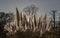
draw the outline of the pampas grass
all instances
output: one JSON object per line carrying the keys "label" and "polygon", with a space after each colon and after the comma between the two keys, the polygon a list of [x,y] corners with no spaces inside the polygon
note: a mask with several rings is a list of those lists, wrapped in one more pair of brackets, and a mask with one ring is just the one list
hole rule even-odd
{"label": "pampas grass", "polygon": [[[50,18],[49,21],[47,22],[47,13],[45,14],[44,18],[41,18],[41,17],[35,14],[34,14],[32,16],[28,16],[25,14],[24,13],[19,13],[18,9],[16,9],[16,16],[17,17],[14,22],[12,22],[6,25],[5,25],[4,29],[5,29],[5,31],[9,31],[6,33],[7,34],[7,38],[50,38],[50,35],[51,35],[51,29],[52,29],[52,20]],[[53,38],[52,36],[51,38]],[[9,26],[7,27],[7,26]],[[12,24],[11,24],[12,23]],[[9,28],[8,28],[9,27]],[[10,29],[10,30],[9,30]]]}

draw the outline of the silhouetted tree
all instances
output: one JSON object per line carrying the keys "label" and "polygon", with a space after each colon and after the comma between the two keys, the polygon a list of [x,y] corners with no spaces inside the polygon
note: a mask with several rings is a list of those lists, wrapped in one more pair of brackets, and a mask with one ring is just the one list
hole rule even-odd
{"label": "silhouetted tree", "polygon": [[31,15],[37,12],[38,10],[38,8],[34,5],[30,5],[32,6],[28,6],[22,10],[28,15]]}
{"label": "silhouetted tree", "polygon": [[52,13],[50,13],[53,17],[53,23],[54,23],[53,27],[55,27],[55,18],[56,10],[52,10],[51,9]]}
{"label": "silhouetted tree", "polygon": [[5,25],[7,23],[12,21],[14,16],[13,13],[8,13],[0,12],[0,25]]}
{"label": "silhouetted tree", "polygon": [[6,25],[6,24],[11,22],[13,19],[13,15],[14,17],[13,13],[10,13],[0,12],[0,34],[3,38],[4,37],[6,32],[4,32],[4,25]]}
{"label": "silhouetted tree", "polygon": [[[55,26],[55,20],[56,10],[52,10],[51,9],[52,13],[50,13],[53,17],[53,25],[54,23],[53,28],[53,29],[57,29],[55,28],[56,24]],[[53,33],[53,38],[54,38],[54,34]],[[54,30],[54,32],[55,32],[55,31]]]}
{"label": "silhouetted tree", "polygon": [[0,32],[3,31],[3,28],[2,28],[5,23],[6,25],[6,22],[5,17],[4,19],[5,13],[4,12],[0,12]]}
{"label": "silhouetted tree", "polygon": [[59,14],[59,28],[60,26],[60,12]]}

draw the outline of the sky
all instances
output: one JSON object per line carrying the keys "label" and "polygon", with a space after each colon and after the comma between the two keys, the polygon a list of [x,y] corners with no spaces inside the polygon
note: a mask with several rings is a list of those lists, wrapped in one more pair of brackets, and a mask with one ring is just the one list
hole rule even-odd
{"label": "sky", "polygon": [[43,15],[47,10],[48,13],[51,12],[52,9],[57,10],[59,14],[60,10],[60,0],[0,0],[0,12],[3,11],[3,12],[7,12],[8,13],[10,11],[15,13],[16,11],[16,6],[18,8],[20,12],[24,9],[22,8],[26,8],[25,7],[30,5],[33,4],[39,8],[38,14],[41,15]]}

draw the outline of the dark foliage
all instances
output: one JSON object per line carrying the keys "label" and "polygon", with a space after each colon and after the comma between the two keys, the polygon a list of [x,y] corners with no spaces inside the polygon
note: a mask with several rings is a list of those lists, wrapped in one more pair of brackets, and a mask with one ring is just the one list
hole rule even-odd
{"label": "dark foliage", "polygon": [[4,25],[5,25],[13,20],[13,14],[11,13],[0,12],[0,36],[1,38],[4,37],[5,38],[6,36],[6,32],[4,32]]}

